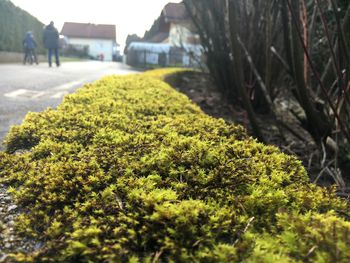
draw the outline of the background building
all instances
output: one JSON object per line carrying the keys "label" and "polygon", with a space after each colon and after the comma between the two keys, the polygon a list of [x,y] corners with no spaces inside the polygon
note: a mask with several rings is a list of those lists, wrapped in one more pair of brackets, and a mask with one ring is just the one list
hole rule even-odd
{"label": "background building", "polygon": [[112,61],[118,54],[116,39],[116,26],[114,25],[95,24],[87,23],[81,23],[65,22],[63,27],[61,33],[65,38],[66,45],[65,49],[71,50],[80,54],[87,54],[90,58],[108,61]]}
{"label": "background building", "polygon": [[145,67],[160,66],[176,66],[195,67],[199,65],[203,58],[203,52],[199,37],[183,3],[168,3],[163,9],[160,15],[155,21],[150,30],[146,32],[143,38],[128,42],[125,51],[126,57],[126,63],[133,66],[141,66]]}

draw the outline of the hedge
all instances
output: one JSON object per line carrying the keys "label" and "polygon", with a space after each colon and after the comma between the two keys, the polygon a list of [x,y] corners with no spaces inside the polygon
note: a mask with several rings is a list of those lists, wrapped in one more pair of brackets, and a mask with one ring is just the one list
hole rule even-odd
{"label": "hedge", "polygon": [[27,12],[16,6],[10,1],[6,0],[0,0],[0,51],[23,52],[23,41],[26,35],[26,31],[32,31],[35,39],[38,45],[37,52],[44,53],[45,50],[42,43],[42,37],[44,24]]}
{"label": "hedge", "polygon": [[23,211],[17,220],[16,230],[23,237],[41,241],[44,246],[30,253],[20,252],[13,254],[15,261],[32,262],[346,262],[350,257],[350,224],[346,216],[349,212],[348,204],[335,196],[334,189],[321,188],[310,183],[304,168],[295,157],[283,154],[276,147],[263,145],[247,135],[242,127],[225,123],[223,119],[215,119],[206,115],[184,95],[179,93],[160,79],[176,70],[160,70],[149,73],[127,76],[110,76],[79,89],[75,94],[68,95],[57,109],[49,109],[40,113],[29,113],[21,125],[12,127],[6,139],[7,151],[0,153],[0,175],[2,182],[10,186],[9,190]]}

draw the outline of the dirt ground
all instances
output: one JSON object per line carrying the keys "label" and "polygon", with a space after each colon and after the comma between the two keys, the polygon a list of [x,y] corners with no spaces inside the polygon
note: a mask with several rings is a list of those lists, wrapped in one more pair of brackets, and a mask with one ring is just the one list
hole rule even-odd
{"label": "dirt ground", "polygon": [[[310,177],[311,181],[324,186],[337,185],[340,196],[348,197],[350,193],[349,182],[350,175],[342,173],[338,170],[333,170],[324,164],[329,161],[329,156],[325,155],[315,144],[310,134],[302,127],[300,123],[289,111],[291,107],[295,107],[292,101],[281,98],[276,100],[275,104],[279,112],[278,114],[279,118],[285,125],[277,127],[273,118],[269,115],[258,115],[259,123],[266,141],[266,143],[274,145],[281,149],[285,153],[297,156],[302,162]],[[249,121],[246,112],[240,106],[233,106],[228,103],[217,90],[213,82],[210,78],[208,74],[197,72],[186,72],[165,80],[179,91],[185,94],[195,103],[200,106],[203,111],[209,115],[218,118],[222,118],[229,123],[241,124],[250,132]]]}

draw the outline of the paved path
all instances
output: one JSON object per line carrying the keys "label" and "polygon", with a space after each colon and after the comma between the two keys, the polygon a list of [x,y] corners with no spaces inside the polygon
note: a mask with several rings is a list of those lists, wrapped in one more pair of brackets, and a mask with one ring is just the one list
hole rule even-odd
{"label": "paved path", "polygon": [[124,74],[137,73],[130,68],[120,63],[115,63],[92,61],[87,62],[71,62],[63,63],[61,67],[57,68],[55,67],[49,68],[46,63],[30,66],[25,66],[17,64],[0,64],[0,150],[3,150],[2,141],[12,125],[20,124],[29,110],[35,112],[42,111],[48,107],[56,107],[61,101],[63,96],[74,91],[77,88],[101,78],[103,76],[115,74],[122,75]]}

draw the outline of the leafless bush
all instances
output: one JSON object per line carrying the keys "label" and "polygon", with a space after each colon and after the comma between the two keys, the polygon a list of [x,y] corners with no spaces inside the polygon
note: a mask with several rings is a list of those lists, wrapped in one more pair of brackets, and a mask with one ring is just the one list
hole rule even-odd
{"label": "leafless bush", "polygon": [[349,157],[350,127],[350,36],[350,6],[347,1],[335,0],[210,0],[185,0],[184,2],[199,33],[206,52],[208,69],[222,92],[234,102],[240,102],[247,111],[253,131],[256,137],[264,141],[256,117],[256,113],[269,113],[274,115],[277,124],[283,126],[274,105],[275,98],[281,93],[292,94],[303,114],[299,115],[292,112],[310,134],[321,152],[327,152],[327,158],[336,160],[332,164],[332,169],[337,170],[342,161],[350,163]]}

